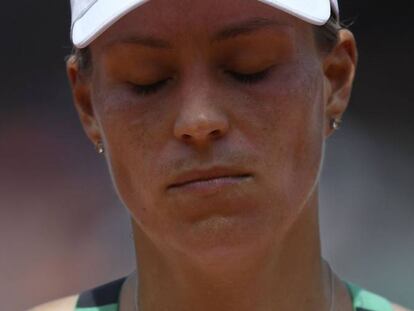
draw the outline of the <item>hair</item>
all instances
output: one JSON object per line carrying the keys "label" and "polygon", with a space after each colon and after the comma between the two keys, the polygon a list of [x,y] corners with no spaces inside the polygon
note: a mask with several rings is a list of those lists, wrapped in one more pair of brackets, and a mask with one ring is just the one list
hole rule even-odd
{"label": "hair", "polygon": [[[335,46],[338,40],[338,34],[341,29],[348,28],[343,24],[341,23],[337,16],[335,12],[331,11],[330,17],[326,23],[321,26],[314,26],[314,30],[315,38],[317,44],[319,48],[322,52],[330,52]],[[73,57],[78,66],[80,74],[87,75],[91,72],[92,68],[92,57],[91,52],[89,47],[84,48],[80,49],[73,47],[72,54],[68,57]]]}
{"label": "hair", "polygon": [[340,21],[335,12],[331,11],[330,17],[324,25],[320,26],[314,26],[314,33],[316,42],[321,51],[326,52],[330,52],[336,45],[338,41],[338,34],[341,29],[346,29],[347,27]]}

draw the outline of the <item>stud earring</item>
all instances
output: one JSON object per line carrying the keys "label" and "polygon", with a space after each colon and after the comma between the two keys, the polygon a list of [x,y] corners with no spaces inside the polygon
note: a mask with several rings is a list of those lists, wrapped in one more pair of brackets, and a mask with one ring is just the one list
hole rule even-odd
{"label": "stud earring", "polygon": [[97,142],[95,147],[97,152],[99,153],[97,154],[103,154],[105,151],[104,146],[102,141],[99,141]]}
{"label": "stud earring", "polygon": [[331,118],[331,128],[335,130],[339,130],[341,128],[342,120],[337,118],[333,118],[332,120]]}

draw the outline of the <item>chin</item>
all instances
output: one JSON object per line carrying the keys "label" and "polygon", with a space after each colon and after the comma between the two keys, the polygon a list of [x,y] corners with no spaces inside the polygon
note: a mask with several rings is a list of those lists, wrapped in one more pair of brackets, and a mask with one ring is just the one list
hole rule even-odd
{"label": "chin", "polygon": [[180,227],[180,229],[173,238],[175,247],[182,254],[193,262],[198,262],[206,266],[229,267],[243,259],[248,260],[252,260],[262,257],[270,249],[273,242],[274,236],[269,216],[256,210],[256,212],[244,213],[233,215],[211,215],[196,222],[188,223]]}

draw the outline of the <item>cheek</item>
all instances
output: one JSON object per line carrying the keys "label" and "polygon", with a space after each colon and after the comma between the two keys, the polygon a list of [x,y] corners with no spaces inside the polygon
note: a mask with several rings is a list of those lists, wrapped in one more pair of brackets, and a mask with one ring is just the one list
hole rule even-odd
{"label": "cheek", "polygon": [[[154,206],[154,191],[154,180],[158,179],[157,166],[161,161],[157,158],[161,155],[162,144],[167,134],[168,122],[156,122],[161,119],[162,111],[153,106],[144,105],[133,100],[133,97],[124,90],[112,89],[111,91],[98,93],[92,98],[96,103],[99,120],[106,146],[106,157],[114,185],[120,199],[138,222],[146,222],[148,211],[147,206]],[[150,213],[158,212],[155,210]]]}
{"label": "cheek", "polygon": [[307,65],[299,64],[287,68],[278,75],[256,96],[251,98],[252,103],[248,106],[261,108],[243,112],[250,121],[245,120],[251,127],[245,131],[249,133],[249,141],[254,142],[256,149],[260,150],[263,158],[263,171],[268,173],[263,175],[265,180],[262,184],[270,186],[267,192],[271,193],[272,198],[288,210],[304,204],[313,190],[317,183],[322,160],[324,112],[323,83],[322,75],[317,66],[312,64]]}
{"label": "cheek", "polygon": [[[306,201],[317,183],[323,146],[323,123],[324,101],[322,94],[322,76],[316,66],[296,64],[284,67],[260,88],[255,88],[243,93],[221,89],[228,97],[223,103],[233,129],[221,145],[227,152],[235,150],[235,145],[241,146],[239,151],[254,150],[257,156],[258,188],[252,197],[258,205],[279,207],[272,210],[284,219],[292,217]],[[157,228],[164,232],[173,231],[172,219],[177,219],[176,215],[172,215],[170,206],[163,201],[158,182],[163,179],[161,165],[175,157],[170,151],[176,151],[175,156],[181,158],[192,156],[172,142],[171,135],[174,122],[174,112],[168,102],[163,102],[144,105],[131,101],[131,97],[122,92],[102,93],[95,95],[94,102],[99,103],[98,112],[107,148],[107,157],[110,170],[119,197],[130,211],[136,222],[143,228]]]}

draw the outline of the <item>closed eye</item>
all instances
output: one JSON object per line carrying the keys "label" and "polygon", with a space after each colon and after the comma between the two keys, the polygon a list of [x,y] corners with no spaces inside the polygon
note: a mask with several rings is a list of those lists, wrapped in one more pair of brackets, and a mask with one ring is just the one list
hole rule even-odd
{"label": "closed eye", "polygon": [[272,68],[268,68],[264,70],[259,72],[249,74],[239,73],[231,71],[226,71],[232,78],[239,82],[247,84],[253,84],[261,81],[265,79],[268,75],[271,69]]}
{"label": "closed eye", "polygon": [[170,79],[169,78],[167,79],[161,80],[151,84],[141,85],[132,83],[133,90],[139,95],[144,96],[150,95],[159,91]]}
{"label": "closed eye", "polygon": [[[252,84],[257,83],[267,78],[272,68],[272,66],[262,71],[254,73],[248,74],[241,73],[230,71],[226,71],[232,78],[241,83],[248,84]],[[132,83],[133,90],[139,95],[144,96],[150,95],[155,93],[159,91],[163,87],[167,84],[170,78],[166,78],[168,79],[161,80],[151,84],[141,85]]]}

